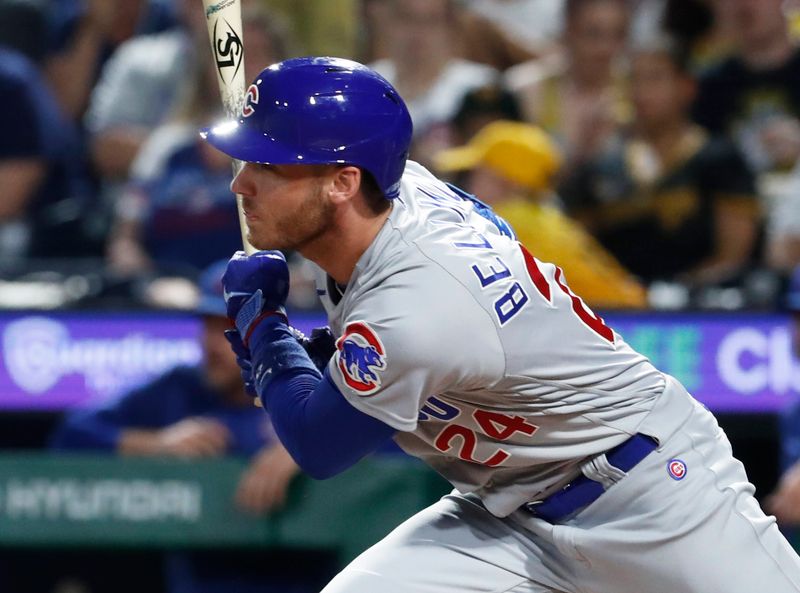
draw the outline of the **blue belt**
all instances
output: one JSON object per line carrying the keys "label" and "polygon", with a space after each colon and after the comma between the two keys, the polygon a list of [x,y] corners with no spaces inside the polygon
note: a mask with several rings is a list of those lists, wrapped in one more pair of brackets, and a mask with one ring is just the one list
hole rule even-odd
{"label": "blue belt", "polygon": [[[569,516],[589,505],[602,495],[605,490],[602,484],[581,474],[574,480],[558,491],[540,501],[529,502],[524,507],[533,514],[551,523],[555,523],[564,518]],[[629,471],[658,446],[657,442],[654,438],[641,434],[637,434],[606,452],[606,458],[611,465],[625,472]]]}

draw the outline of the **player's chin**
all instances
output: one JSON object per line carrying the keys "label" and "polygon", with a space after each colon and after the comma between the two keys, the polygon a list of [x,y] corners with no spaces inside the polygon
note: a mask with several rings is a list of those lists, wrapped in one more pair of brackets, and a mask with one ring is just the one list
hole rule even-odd
{"label": "player's chin", "polygon": [[250,227],[248,227],[247,239],[250,244],[251,245],[258,250],[282,250],[287,249],[286,241],[282,241],[279,237],[274,236],[264,232],[256,232]]}
{"label": "player's chin", "polygon": [[260,246],[266,242],[267,242],[267,237],[262,226],[255,221],[247,219],[246,229],[246,239],[249,244],[258,249],[267,249],[269,248]]}

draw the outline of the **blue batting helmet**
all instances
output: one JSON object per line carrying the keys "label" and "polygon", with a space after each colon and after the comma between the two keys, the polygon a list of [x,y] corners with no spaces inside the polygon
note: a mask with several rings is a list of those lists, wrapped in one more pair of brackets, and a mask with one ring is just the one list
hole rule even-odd
{"label": "blue batting helmet", "polygon": [[374,71],[359,63],[345,59],[322,57],[292,58],[267,67],[255,79],[248,89],[240,119],[202,130],[201,136],[218,149],[236,159],[248,162],[275,164],[346,164],[361,167],[371,174],[387,198],[397,198],[399,191],[400,179],[406,163],[412,131],[411,118],[402,99],[392,85]]}

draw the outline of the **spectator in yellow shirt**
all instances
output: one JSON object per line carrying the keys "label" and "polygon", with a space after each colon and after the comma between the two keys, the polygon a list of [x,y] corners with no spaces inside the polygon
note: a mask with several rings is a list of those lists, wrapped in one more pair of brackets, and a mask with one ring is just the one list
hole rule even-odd
{"label": "spectator in yellow shirt", "polygon": [[440,172],[459,173],[458,180],[467,190],[486,202],[513,227],[519,240],[539,259],[554,263],[563,269],[570,287],[592,307],[612,309],[646,307],[646,290],[629,272],[576,222],[561,212],[552,183],[561,165],[562,158],[553,140],[538,127],[523,123],[499,120],[490,123],[480,130],[466,145],[440,152],[434,164]]}

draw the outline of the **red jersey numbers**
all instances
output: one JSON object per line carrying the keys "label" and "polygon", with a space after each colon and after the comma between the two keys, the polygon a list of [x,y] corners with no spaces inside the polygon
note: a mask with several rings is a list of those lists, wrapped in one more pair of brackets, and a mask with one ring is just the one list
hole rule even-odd
{"label": "red jersey numbers", "polygon": [[485,460],[475,459],[474,454],[478,439],[474,431],[458,424],[450,424],[439,435],[434,444],[437,449],[445,453],[449,451],[459,444],[458,457],[462,460],[485,465],[491,467],[495,467],[503,463],[511,454],[502,449],[498,449],[495,453]]}
{"label": "red jersey numbers", "polygon": [[538,427],[528,422],[521,416],[514,416],[483,410],[478,409],[473,412],[473,416],[485,434],[490,437],[497,440],[506,440],[512,436],[515,432],[520,432],[530,436],[536,432]]}
{"label": "red jersey numbers", "polygon": [[[605,340],[613,344],[614,340],[613,330],[605,324],[603,320],[592,312],[590,308],[586,306],[582,299],[573,293],[564,281],[561,268],[556,267],[554,281],[560,290],[570,298],[572,305],[572,309],[581,322]],[[537,290],[546,301],[552,303],[552,297],[551,286],[539,267],[535,259],[522,244],[519,244],[531,280]]]}
{"label": "red jersey numbers", "polygon": [[[475,453],[478,444],[480,437],[476,431],[459,424],[449,424],[442,430],[434,441],[434,445],[439,451],[446,453],[456,449],[459,459],[492,467],[501,466],[511,455],[501,447],[485,459],[476,458]],[[503,441],[507,440],[516,433],[521,433],[529,436],[534,434],[538,427],[530,423],[520,416],[516,416],[483,410],[475,410],[472,415],[484,435],[495,441]]]}

